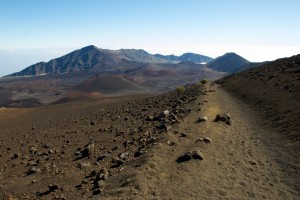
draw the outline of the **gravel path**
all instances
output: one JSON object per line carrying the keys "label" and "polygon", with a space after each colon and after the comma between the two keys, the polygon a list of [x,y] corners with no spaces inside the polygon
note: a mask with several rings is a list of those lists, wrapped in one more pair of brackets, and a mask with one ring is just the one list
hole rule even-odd
{"label": "gravel path", "polygon": [[[272,133],[262,125],[262,120],[256,115],[252,109],[216,85],[206,85],[207,95],[198,97],[200,99],[191,105],[192,113],[168,133],[166,140],[158,144],[151,152],[152,156],[143,169],[139,173],[139,180],[141,187],[141,192],[136,197],[136,199],[238,199],[300,199],[299,186],[299,167],[287,159],[289,157],[288,152],[281,151],[280,144],[276,141],[277,133]],[[200,150],[203,155],[204,159],[200,160],[192,159],[181,163],[175,162],[179,157],[190,151],[195,151]],[[223,122],[214,122],[216,114],[230,113],[232,124],[228,125]],[[207,121],[197,123],[198,117],[208,117]],[[201,140],[206,137],[210,138],[213,141],[207,143]]]}

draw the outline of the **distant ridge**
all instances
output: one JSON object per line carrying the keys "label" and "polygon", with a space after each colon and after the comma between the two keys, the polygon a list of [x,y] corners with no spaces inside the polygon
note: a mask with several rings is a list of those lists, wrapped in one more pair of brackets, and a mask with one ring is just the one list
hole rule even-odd
{"label": "distant ridge", "polygon": [[192,53],[185,53],[180,56],[170,55],[166,55],[166,56],[159,54],[155,54],[154,56],[158,58],[165,59],[171,61],[176,61],[181,62],[188,61],[196,63],[207,63],[213,60],[213,58],[206,56],[198,54]]}

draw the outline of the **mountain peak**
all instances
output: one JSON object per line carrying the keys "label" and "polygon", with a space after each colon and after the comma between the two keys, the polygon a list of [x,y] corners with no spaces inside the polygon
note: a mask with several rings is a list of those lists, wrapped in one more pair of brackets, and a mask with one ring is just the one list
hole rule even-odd
{"label": "mountain peak", "polygon": [[228,72],[232,73],[238,71],[242,68],[247,64],[250,63],[249,61],[237,54],[233,52],[229,52],[219,57],[208,63],[208,67],[219,71]]}
{"label": "mountain peak", "polygon": [[84,47],[79,50],[82,51],[88,51],[95,50],[99,50],[96,46],[92,45],[90,45],[85,47]]}

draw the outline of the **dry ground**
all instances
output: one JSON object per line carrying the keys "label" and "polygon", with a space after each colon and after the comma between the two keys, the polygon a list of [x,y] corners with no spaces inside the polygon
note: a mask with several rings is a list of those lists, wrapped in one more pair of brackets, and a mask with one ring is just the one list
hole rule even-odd
{"label": "dry ground", "polygon": [[[283,134],[268,128],[265,124],[265,120],[258,115],[255,108],[248,105],[216,85],[207,85],[204,92],[200,90],[180,95],[173,93],[150,97],[130,97],[106,99],[97,101],[56,105],[32,109],[5,109],[0,112],[1,141],[0,152],[1,169],[0,176],[0,199],[9,196],[20,199],[210,199],[300,199],[299,160],[296,152],[292,152],[284,146]],[[176,162],[177,158],[189,151],[200,150],[203,154],[204,160],[191,160],[180,163]],[[145,120],[150,116],[156,116],[165,109],[177,114],[179,123],[170,123],[170,117],[157,120]],[[213,122],[217,114],[228,113],[232,116],[232,124],[228,125],[222,122]],[[78,158],[75,154],[84,150],[86,145],[93,143],[95,152],[86,157]],[[99,190],[98,174],[105,168],[108,172],[103,192]],[[116,166],[113,161],[124,156],[124,163]],[[26,174],[31,169],[32,165],[42,171]],[[212,142],[208,143],[197,140],[206,137],[212,138]],[[196,123],[200,116],[209,118],[204,122]],[[36,147],[38,152],[31,154],[32,147]],[[57,190],[50,190],[49,185],[57,186]],[[140,150],[146,150],[146,154],[139,155]],[[162,124],[166,125],[163,130],[159,128]]]}

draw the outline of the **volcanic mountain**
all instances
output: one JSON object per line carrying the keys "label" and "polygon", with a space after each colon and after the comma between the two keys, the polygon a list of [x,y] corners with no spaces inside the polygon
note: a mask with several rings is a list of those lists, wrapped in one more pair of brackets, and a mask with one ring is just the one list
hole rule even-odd
{"label": "volcanic mountain", "polygon": [[243,68],[248,64],[250,64],[250,62],[244,58],[240,56],[235,53],[227,53],[222,56],[218,57],[207,64],[207,67],[214,69],[218,71],[233,73],[239,71]]}
{"label": "volcanic mountain", "polygon": [[50,74],[54,74],[59,73],[59,74],[66,73],[83,71],[98,72],[108,72],[116,74],[122,73],[125,70],[133,69],[139,67],[145,63],[177,63],[181,61],[191,61],[195,63],[200,63],[212,60],[212,58],[196,54],[188,53],[174,59],[170,58],[169,56],[153,55],[143,50],[139,49],[126,49],[114,50],[100,49],[92,45],[74,51],[61,57],[51,60],[48,62],[42,62],[34,64],[30,66],[19,72],[14,73],[7,76],[30,76]]}

